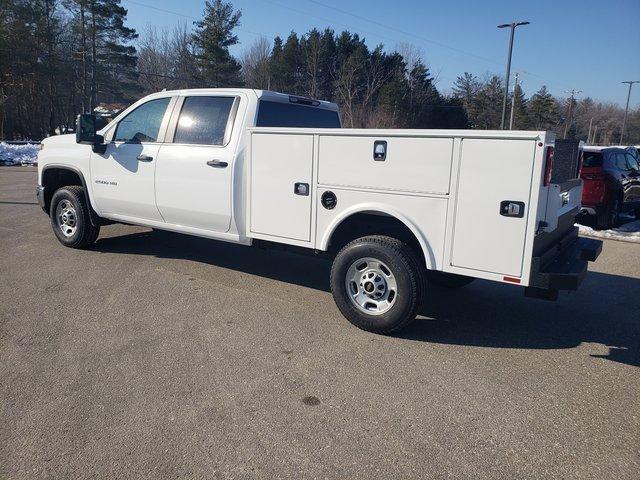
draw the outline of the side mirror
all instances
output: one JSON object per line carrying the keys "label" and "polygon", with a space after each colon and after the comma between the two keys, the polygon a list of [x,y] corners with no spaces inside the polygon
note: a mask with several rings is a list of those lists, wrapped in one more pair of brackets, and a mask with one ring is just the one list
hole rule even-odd
{"label": "side mirror", "polygon": [[92,114],[81,114],[77,116],[76,135],[76,143],[92,145],[93,151],[95,152],[104,153],[104,136],[95,133],[104,126],[104,121]]}
{"label": "side mirror", "polygon": [[93,114],[81,114],[77,116],[76,133],[76,143],[92,145],[96,143],[97,119]]}

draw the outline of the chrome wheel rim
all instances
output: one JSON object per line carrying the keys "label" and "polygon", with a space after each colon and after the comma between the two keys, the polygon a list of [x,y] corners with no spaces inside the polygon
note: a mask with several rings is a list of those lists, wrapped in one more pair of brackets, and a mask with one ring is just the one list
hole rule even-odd
{"label": "chrome wheel rim", "polygon": [[57,204],[55,218],[57,226],[65,237],[70,237],[74,235],[77,229],[77,216],[76,211],[72,203],[67,200],[62,200]]}
{"label": "chrome wheel rim", "polygon": [[345,285],[348,296],[355,307],[362,312],[371,315],[379,315],[388,311],[394,304],[397,298],[397,283],[393,272],[380,260],[370,257],[366,257],[354,261],[346,272]]}

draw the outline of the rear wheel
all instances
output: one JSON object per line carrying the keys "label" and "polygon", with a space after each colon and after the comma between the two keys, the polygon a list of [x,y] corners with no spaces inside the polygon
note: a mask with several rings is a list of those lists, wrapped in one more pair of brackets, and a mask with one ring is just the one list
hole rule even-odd
{"label": "rear wheel", "polygon": [[51,223],[54,233],[59,241],[65,246],[73,248],[85,248],[95,242],[99,235],[100,227],[95,226],[91,223],[89,206],[86,199],[83,188],[79,186],[67,186],[59,189],[55,192],[52,198],[50,208],[50,217]]}
{"label": "rear wheel", "polygon": [[331,273],[331,287],[335,302],[343,315],[353,324],[362,329],[372,332],[386,334],[399,330],[414,320],[418,312],[425,288],[423,268],[415,252],[406,244],[396,239],[385,236],[366,236],[353,241],[340,250],[333,263]]}

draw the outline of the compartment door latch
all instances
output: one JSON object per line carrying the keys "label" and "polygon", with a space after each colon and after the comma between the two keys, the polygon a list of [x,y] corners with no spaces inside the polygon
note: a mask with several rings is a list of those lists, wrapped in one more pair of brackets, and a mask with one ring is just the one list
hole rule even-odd
{"label": "compartment door latch", "polygon": [[508,217],[523,218],[525,211],[525,203],[517,201],[505,200],[500,203],[500,215]]}

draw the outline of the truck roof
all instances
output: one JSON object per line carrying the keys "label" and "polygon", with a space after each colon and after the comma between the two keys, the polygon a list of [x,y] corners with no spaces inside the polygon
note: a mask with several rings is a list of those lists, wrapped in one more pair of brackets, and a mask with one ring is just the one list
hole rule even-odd
{"label": "truck roof", "polygon": [[233,94],[247,93],[255,95],[258,99],[280,102],[290,102],[292,98],[303,100],[311,100],[319,103],[313,106],[334,111],[338,111],[338,106],[336,103],[323,100],[319,100],[304,96],[287,94],[279,92],[267,90],[242,88],[198,88],[196,89],[187,89],[167,90],[148,95],[149,97],[157,95],[172,94],[182,95],[197,94],[205,94],[209,93],[214,94],[224,93]]}

